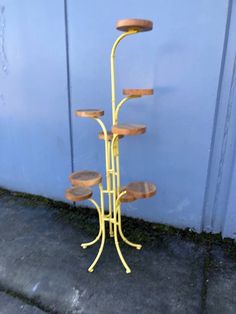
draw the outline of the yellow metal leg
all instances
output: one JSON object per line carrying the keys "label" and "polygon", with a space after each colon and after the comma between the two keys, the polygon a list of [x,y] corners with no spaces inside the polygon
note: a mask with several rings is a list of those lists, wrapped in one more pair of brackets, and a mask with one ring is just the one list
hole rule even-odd
{"label": "yellow metal leg", "polygon": [[[101,206],[100,211],[100,228],[102,237],[101,242],[99,249],[99,250],[95,259],[91,265],[88,269],[89,272],[93,272],[94,270],[94,268],[98,261],[102,253],[104,247],[105,239],[105,229],[104,204],[104,195],[102,186],[101,184],[99,185],[100,191]],[[99,207],[96,202],[92,199],[89,200],[95,205],[98,210],[99,208]]]}
{"label": "yellow metal leg", "polygon": [[[102,232],[102,223],[101,210],[97,203],[92,199],[90,199],[90,200],[97,210],[99,219],[99,230],[98,234],[94,240],[90,242],[84,243],[81,244],[81,247],[85,249],[90,246],[94,244],[100,239]],[[101,191],[103,190],[101,185],[100,189],[100,193],[102,193]]]}
{"label": "yellow metal leg", "polygon": [[138,250],[139,250],[143,247],[142,246],[141,244],[137,244],[132,242],[127,239],[123,233],[121,221],[121,214],[120,207],[119,205],[117,209],[118,215],[118,227],[119,233],[123,241],[128,245],[137,249]]}
{"label": "yellow metal leg", "polygon": [[[131,269],[130,268],[126,262],[121,251],[119,244],[119,242],[117,228],[119,224],[117,217],[118,217],[117,206],[116,207],[114,218],[115,218],[114,223],[114,236],[115,244],[118,254],[123,265],[126,270],[126,274],[131,273]],[[127,192],[122,192],[117,199],[116,203],[119,204],[120,200],[119,202],[120,197],[126,193]]]}
{"label": "yellow metal leg", "polygon": [[94,270],[94,268],[100,257],[104,247],[105,239],[105,225],[102,231],[102,238],[99,250],[97,255],[95,259],[91,265],[88,269],[89,272],[93,272]]}
{"label": "yellow metal leg", "polygon": [[[120,205],[121,204],[117,205],[118,227],[118,230],[121,237],[124,242],[128,245],[132,247],[134,247],[139,250],[143,247],[139,244],[134,243],[130,241],[124,236],[122,228],[121,219],[121,214]],[[119,139],[117,139],[117,153],[115,157],[116,163],[117,181],[117,190],[118,196],[120,193],[120,171],[119,162],[120,164],[119,157]]]}
{"label": "yellow metal leg", "polygon": [[117,224],[115,221],[114,228],[114,236],[115,244],[118,254],[123,265],[126,270],[126,273],[131,273],[131,270],[127,264],[124,258],[120,249],[118,238],[117,229]]}
{"label": "yellow metal leg", "polygon": [[85,249],[90,246],[91,246],[97,242],[100,238],[102,233],[101,223],[99,223],[99,232],[97,236],[93,241],[86,243],[82,243],[81,246],[84,250]]}

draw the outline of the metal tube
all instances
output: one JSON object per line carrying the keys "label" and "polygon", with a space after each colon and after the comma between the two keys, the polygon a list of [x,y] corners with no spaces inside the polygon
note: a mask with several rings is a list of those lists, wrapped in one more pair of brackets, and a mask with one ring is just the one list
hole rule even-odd
{"label": "metal tube", "polygon": [[[105,148],[105,154],[106,172],[106,185],[107,185],[106,189],[108,194],[108,198],[109,214],[111,217],[112,219],[112,200],[111,196],[113,193],[111,189],[111,175],[110,171],[111,165],[111,160],[110,142],[108,141],[107,132],[106,128],[103,122],[98,118],[94,119],[99,123],[102,129],[104,134]],[[110,222],[109,229],[110,236],[113,236],[113,232],[112,225]]]}
{"label": "metal tube", "polygon": [[123,98],[119,103],[115,109],[115,119],[114,121],[116,125],[118,122],[118,117],[119,111],[125,102],[130,99],[136,98],[140,98],[142,96],[130,96]]}
{"label": "metal tube", "polygon": [[116,104],[115,89],[115,52],[118,45],[121,40],[127,36],[130,35],[137,33],[137,31],[133,31],[126,32],[122,34],[117,38],[112,47],[110,60],[111,68],[111,88],[112,106],[112,123],[115,124],[115,108]]}
{"label": "metal tube", "polygon": [[[105,227],[104,210],[104,201],[103,188],[101,184],[99,184],[100,191],[101,203],[101,228],[102,238],[99,250],[95,259],[91,265],[88,269],[89,272],[93,272],[94,268],[94,267],[98,261],[102,253],[104,247],[105,239]],[[97,203],[92,199],[89,199],[89,201],[93,203],[96,207],[99,207]]]}

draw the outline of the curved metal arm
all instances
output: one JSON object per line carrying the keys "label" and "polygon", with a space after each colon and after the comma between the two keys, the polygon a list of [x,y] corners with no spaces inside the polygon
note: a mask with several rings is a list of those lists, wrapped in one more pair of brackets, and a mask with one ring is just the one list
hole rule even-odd
{"label": "curved metal arm", "polygon": [[110,157],[108,147],[108,143],[107,130],[105,125],[102,121],[101,119],[97,118],[94,119],[99,123],[99,124],[101,127],[104,134],[105,148],[105,153],[106,167],[106,171],[107,185],[109,185],[108,181],[109,176],[110,162]]}
{"label": "curved metal arm", "polygon": [[101,209],[97,202],[93,199],[91,198],[89,198],[88,201],[90,201],[95,207],[99,213],[101,213]]}
{"label": "curved metal arm", "polygon": [[106,143],[107,141],[107,130],[105,125],[101,119],[97,118],[94,119],[99,123],[99,124],[101,127],[104,134],[104,139]]}
{"label": "curved metal arm", "polygon": [[117,199],[116,200],[116,206],[119,206],[121,197],[125,195],[127,192],[128,191],[122,191],[119,195]]}
{"label": "curved metal arm", "polygon": [[114,147],[116,140],[120,137],[116,134],[114,134],[111,142],[111,149],[112,157],[116,156],[115,155],[114,152],[114,148],[116,147]]}
{"label": "curved metal arm", "polygon": [[115,117],[115,123],[116,125],[118,121],[118,117],[119,111],[125,102],[129,100],[130,99],[136,98],[140,98],[142,96],[128,96],[124,98],[123,98],[119,103],[115,109],[115,115],[114,113]]}
{"label": "curved metal arm", "polygon": [[113,125],[115,122],[115,102],[116,104],[115,95],[115,68],[114,70],[115,64],[114,66],[115,52],[117,47],[120,41],[124,38],[129,35],[135,34],[139,31],[133,30],[131,31],[129,31],[122,34],[117,38],[112,47],[111,54],[110,63],[111,61],[111,85],[112,103],[112,119]]}

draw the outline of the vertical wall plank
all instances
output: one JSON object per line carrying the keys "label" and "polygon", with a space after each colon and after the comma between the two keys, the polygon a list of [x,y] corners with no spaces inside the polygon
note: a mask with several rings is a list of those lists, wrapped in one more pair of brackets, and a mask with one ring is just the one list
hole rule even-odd
{"label": "vertical wall plank", "polygon": [[236,142],[236,105],[236,98],[235,94],[236,84],[236,43],[235,39],[236,17],[236,5],[235,1],[229,1],[228,19],[227,20],[225,40],[225,51],[222,64],[222,76],[219,87],[218,99],[215,116],[215,122],[213,132],[213,139],[206,193],[204,213],[204,230],[215,232],[223,232],[224,224],[227,214],[227,207],[228,199],[231,187],[232,172],[234,161],[234,153]]}
{"label": "vertical wall plank", "polygon": [[0,7],[1,11],[0,20],[0,106],[1,110],[0,119],[0,145],[1,149],[0,160],[0,185],[9,189],[28,192],[59,199],[64,199],[64,191],[67,185],[67,177],[71,168],[69,138],[68,109],[66,78],[65,32],[63,0],[44,1],[16,0],[10,1],[2,0]]}

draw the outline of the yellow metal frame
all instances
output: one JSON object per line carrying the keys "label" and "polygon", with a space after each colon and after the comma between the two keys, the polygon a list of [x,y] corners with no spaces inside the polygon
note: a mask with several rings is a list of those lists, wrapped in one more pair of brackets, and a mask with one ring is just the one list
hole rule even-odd
{"label": "yellow metal frame", "polygon": [[[91,242],[80,244],[84,249],[96,243],[101,237],[101,243],[96,258],[88,269],[89,272],[93,272],[94,268],[98,261],[102,253],[105,244],[106,232],[105,223],[109,222],[109,235],[114,238],[115,245],[120,259],[127,273],[132,271],[126,262],[122,254],[119,243],[119,236],[126,244],[139,250],[143,247],[139,244],[134,243],[128,240],[123,233],[121,219],[121,204],[120,200],[122,196],[126,194],[126,191],[120,191],[120,172],[119,149],[119,136],[114,134],[111,141],[108,141],[107,130],[103,122],[98,118],[93,118],[98,122],[102,129],[104,135],[105,149],[106,175],[106,189],[103,188],[102,184],[99,184],[100,194],[100,207],[97,202],[91,198],[89,200],[95,207],[98,211],[99,223],[99,230],[95,239]],[[121,107],[130,99],[136,98],[141,96],[129,96],[124,98],[116,105],[115,74],[115,53],[118,45],[122,39],[129,35],[136,34],[138,30],[131,30],[124,33],[117,38],[113,45],[111,52],[111,83],[112,121],[113,125],[118,123],[118,117]],[[105,214],[104,203],[104,195],[107,194],[108,196],[109,212]]]}

